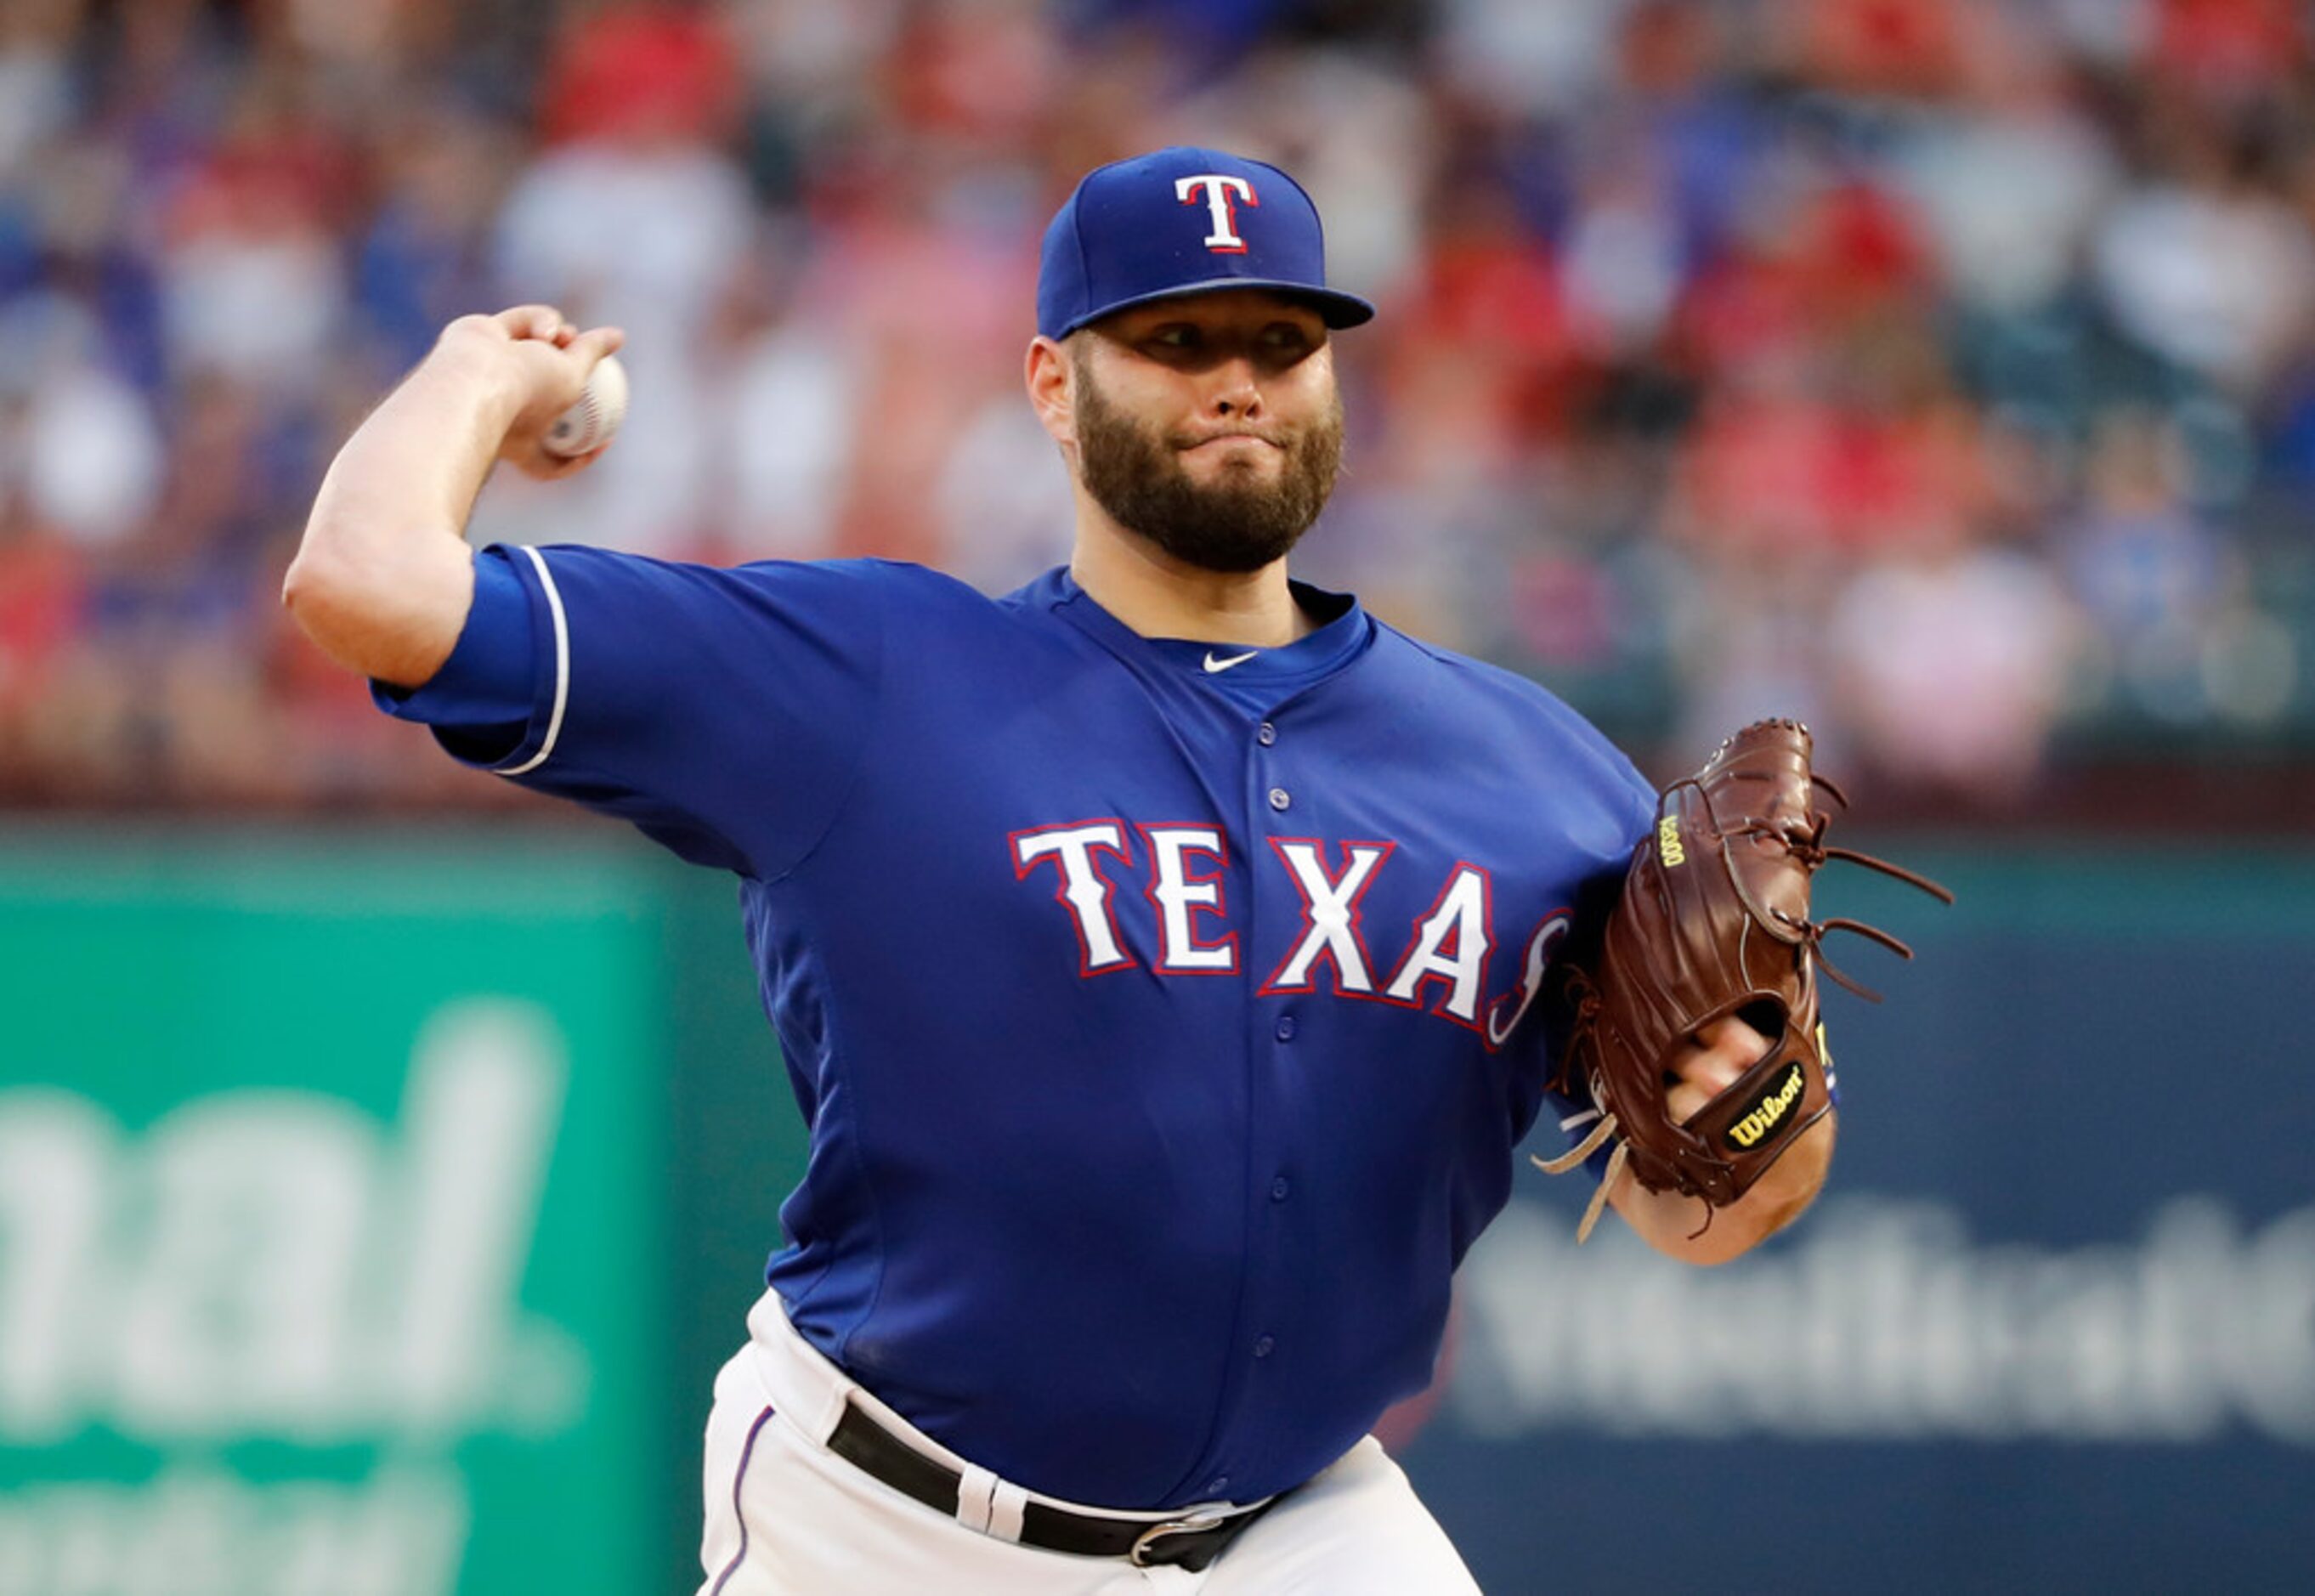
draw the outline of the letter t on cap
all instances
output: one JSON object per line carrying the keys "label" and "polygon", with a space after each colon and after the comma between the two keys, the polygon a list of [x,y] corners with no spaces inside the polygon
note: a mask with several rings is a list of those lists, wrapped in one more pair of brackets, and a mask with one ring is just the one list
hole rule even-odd
{"label": "letter t on cap", "polygon": [[1213,230],[1204,242],[1209,249],[1220,253],[1245,253],[1247,245],[1236,230],[1235,208],[1231,198],[1233,191],[1252,208],[1261,204],[1250,182],[1242,177],[1225,174],[1205,173],[1181,177],[1175,183],[1177,197],[1184,204],[1195,203],[1199,190],[1203,189]]}

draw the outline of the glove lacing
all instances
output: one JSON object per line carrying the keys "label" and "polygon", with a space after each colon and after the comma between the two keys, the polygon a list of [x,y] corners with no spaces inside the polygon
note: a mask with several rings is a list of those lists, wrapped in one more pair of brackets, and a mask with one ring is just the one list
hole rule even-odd
{"label": "glove lacing", "polygon": [[[1805,822],[1775,823],[1749,818],[1727,838],[1764,837],[1781,842],[1812,875],[1832,860],[1841,860],[1857,864],[1903,882],[1951,905],[1954,893],[1927,876],[1860,851],[1824,843],[1823,835],[1832,815],[1818,810]],[[1844,916],[1816,920],[1800,919],[1780,909],[1759,905],[1751,896],[1743,872],[1731,872],[1735,887],[1755,914],[1794,931],[1824,972],[1846,989],[1867,1000],[1878,1003],[1882,995],[1846,974],[1823,953],[1823,940],[1827,934],[1838,930],[1860,935],[1910,962],[1914,955],[1909,944],[1884,930]],[[1826,777],[1813,776],[1812,780],[1845,806],[1845,796]]]}
{"label": "glove lacing", "polygon": [[[1603,1110],[1601,1119],[1572,1150],[1550,1160],[1531,1155],[1531,1161],[1547,1175],[1557,1175],[1575,1170],[1615,1134],[1619,1125],[1615,1115]],[[1579,1246],[1583,1245],[1603,1210],[1610,1194],[1629,1157],[1628,1142],[1617,1141],[1603,1176],[1595,1190],[1578,1227],[1575,1238]]]}

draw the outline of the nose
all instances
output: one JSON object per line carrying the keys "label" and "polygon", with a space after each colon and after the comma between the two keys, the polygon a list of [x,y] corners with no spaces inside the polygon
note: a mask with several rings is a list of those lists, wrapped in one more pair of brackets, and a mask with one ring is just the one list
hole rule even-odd
{"label": "nose", "polygon": [[1263,400],[1252,359],[1242,354],[1225,359],[1214,368],[1209,401],[1212,413],[1218,417],[1244,419],[1261,414]]}

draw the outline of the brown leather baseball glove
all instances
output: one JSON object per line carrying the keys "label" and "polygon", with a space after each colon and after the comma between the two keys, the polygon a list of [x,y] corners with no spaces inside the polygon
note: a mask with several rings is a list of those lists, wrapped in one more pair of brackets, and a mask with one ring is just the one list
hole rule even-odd
{"label": "brown leather baseball glove", "polygon": [[[1585,1239],[1624,1166],[1646,1188],[1700,1196],[1711,1210],[1735,1202],[1831,1105],[1831,1068],[1819,1022],[1817,970],[1876,1002],[1877,998],[1822,957],[1821,938],[1836,928],[1858,932],[1910,959],[1911,950],[1892,935],[1849,919],[1811,919],[1811,878],[1830,858],[1848,859],[1894,876],[1950,902],[1946,889],[1902,867],[1823,842],[1830,817],[1819,795],[1847,807],[1840,790],[1811,769],[1812,735],[1798,722],[1770,719],[1732,735],[1695,776],[1672,785],[1660,798],[1654,831],[1636,847],[1595,956],[1572,964],[1567,980],[1574,1011],[1555,1086],[1580,1101],[1588,1093],[1601,1116],[1583,1140],[1563,1157],[1534,1160],[1549,1174],[1567,1172],[1613,1139],[1610,1166],[1577,1231]],[[1735,1015],[1770,1040],[1770,1051],[1727,1087],[1681,1123],[1666,1104],[1674,1061],[1707,1025]]]}

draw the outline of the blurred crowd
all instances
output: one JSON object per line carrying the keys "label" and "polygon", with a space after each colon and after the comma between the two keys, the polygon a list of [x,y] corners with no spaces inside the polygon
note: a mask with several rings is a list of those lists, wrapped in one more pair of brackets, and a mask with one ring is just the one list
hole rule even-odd
{"label": "blurred crowd", "polygon": [[1165,142],[1214,143],[1286,164],[1321,203],[1335,279],[1379,301],[1382,316],[1337,343],[1352,421],[1346,480],[1299,564],[1409,629],[1542,678],[1633,747],[1690,763],[1740,719],[1771,712],[1809,718],[1842,766],[1970,808],[2019,802],[2048,767],[2128,748],[2307,749],[2315,730],[2315,53],[2292,0],[10,0],[0,15],[0,801],[23,804],[482,805],[506,795],[434,757],[285,626],[275,595],[333,448],[453,315],[534,299],[626,329],[635,407],[615,450],[570,484],[492,483],[476,536],[596,543],[716,561],[874,553],[927,561],[1002,590],[1063,556],[1069,515],[1061,468],[1020,394],[1040,230],[1087,166]]}

